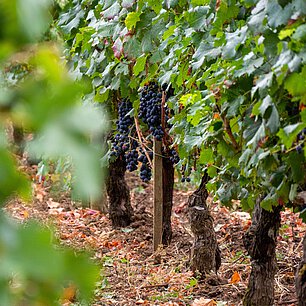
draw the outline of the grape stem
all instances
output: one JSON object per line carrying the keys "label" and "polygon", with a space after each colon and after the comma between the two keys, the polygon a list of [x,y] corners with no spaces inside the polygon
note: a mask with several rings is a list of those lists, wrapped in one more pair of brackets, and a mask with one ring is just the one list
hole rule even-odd
{"label": "grape stem", "polygon": [[225,130],[227,133],[235,149],[238,150],[239,148],[239,146],[232,132],[231,128],[229,124],[229,122],[225,116],[221,116],[221,117],[223,121]]}
{"label": "grape stem", "polygon": [[142,140],[143,138],[142,134],[140,130],[138,119],[135,116],[134,118],[136,129],[136,130],[141,147],[147,158],[151,168],[153,167],[152,162],[146,149],[144,144]]}
{"label": "grape stem", "polygon": [[222,114],[220,109],[218,105],[216,105],[218,111],[222,120],[224,125],[224,129],[228,135],[235,150],[237,150],[239,149],[239,145],[236,140],[233,134],[228,120],[225,116],[226,115]]}

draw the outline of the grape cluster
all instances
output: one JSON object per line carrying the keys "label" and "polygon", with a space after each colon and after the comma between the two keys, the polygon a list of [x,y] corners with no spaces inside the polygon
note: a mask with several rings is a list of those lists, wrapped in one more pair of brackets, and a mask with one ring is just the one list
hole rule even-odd
{"label": "grape cluster", "polygon": [[137,150],[138,144],[139,143],[135,140],[132,140],[131,149],[130,151],[126,153],[126,161],[127,165],[126,168],[131,172],[137,170],[138,166],[138,157],[139,155]]}
{"label": "grape cluster", "polygon": [[112,150],[110,154],[111,156],[115,156],[118,157],[125,154],[123,153],[128,150],[128,145],[129,147],[128,141],[128,137],[127,137],[124,135],[117,134],[114,138],[112,142]]}
{"label": "grape cluster", "polygon": [[[113,138],[110,156],[123,159],[126,164],[126,169],[131,172],[137,170],[140,163],[140,177],[142,181],[147,182],[151,179],[152,175],[151,162],[153,158],[153,153],[150,149],[151,145],[149,138],[147,136],[146,146],[148,146],[148,150],[144,151],[145,149],[138,143],[137,138],[136,129],[134,125],[134,119],[130,114],[133,108],[132,103],[127,100],[122,100],[119,104],[118,112],[119,116],[118,120],[116,121],[117,133]],[[162,94],[158,85],[154,83],[151,83],[142,89],[140,97],[140,105],[138,114],[140,119],[148,126],[149,132],[155,139],[160,141],[164,138],[164,133],[162,125]],[[175,149],[169,149],[162,154],[168,158],[173,164],[177,164],[180,159]],[[165,106],[165,121],[167,122],[169,118],[169,110]],[[169,125],[165,127],[169,128]]]}
{"label": "grape cluster", "polygon": [[186,182],[190,182],[191,181],[190,177],[182,177],[181,180],[182,183]]}
{"label": "grape cluster", "polygon": [[300,155],[303,151],[304,142],[306,135],[306,128],[304,128],[297,136],[297,143],[296,150]]}
{"label": "grape cluster", "polygon": [[133,118],[128,114],[132,109],[132,103],[126,100],[123,100],[119,105],[119,111],[118,109],[119,116],[119,118],[116,122],[117,129],[118,133],[115,136],[112,142],[112,150],[110,154],[111,156],[115,156],[117,157],[121,156],[125,157],[125,153],[129,151],[130,147],[129,135],[132,129],[133,123]]}
{"label": "grape cluster", "polygon": [[120,103],[118,111],[119,115],[119,118],[116,123],[117,125],[117,130],[122,134],[128,134],[130,128],[133,124],[133,118],[127,114],[133,109],[132,103],[129,101],[124,100]]}
{"label": "grape cluster", "polygon": [[179,156],[175,149],[171,149],[169,152],[169,157],[170,161],[174,164],[177,164],[180,160]]}
{"label": "grape cluster", "polygon": [[[113,139],[112,144],[110,155],[113,156],[122,158],[126,163],[126,169],[131,172],[137,170],[139,162],[141,163],[140,173],[140,177],[144,182],[148,182],[151,179],[152,173],[148,159],[142,149],[139,148],[139,144],[136,139],[136,130],[133,124],[133,118],[129,114],[132,109],[132,105],[129,101],[123,100],[119,105],[118,111],[119,117],[116,122],[117,132]],[[152,160],[153,154],[154,153],[150,152],[149,155]],[[139,157],[139,150],[142,153]]]}
{"label": "grape cluster", "polygon": [[188,170],[186,166],[187,165],[183,165],[181,169],[181,183],[183,183],[187,182],[187,183],[191,182],[191,179],[188,174],[190,174],[191,169],[188,166]]}
{"label": "grape cluster", "polygon": [[152,84],[144,86],[143,90],[141,91],[140,104],[139,114],[139,118],[143,120],[143,122],[147,124],[152,135],[158,140],[162,140],[164,133],[162,128],[161,119],[161,105],[162,95],[157,84],[153,83]]}
{"label": "grape cluster", "polygon": [[[152,171],[149,164],[149,161],[145,153],[141,150],[141,154],[138,160],[142,164],[140,168],[140,177],[142,181],[147,182],[151,179],[152,175]],[[150,159],[152,160],[153,156],[153,152],[150,151],[148,154]]]}

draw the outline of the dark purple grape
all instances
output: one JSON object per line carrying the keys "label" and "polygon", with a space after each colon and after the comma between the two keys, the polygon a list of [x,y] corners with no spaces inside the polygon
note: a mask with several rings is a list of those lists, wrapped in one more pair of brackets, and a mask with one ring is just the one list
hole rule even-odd
{"label": "dark purple grape", "polygon": [[161,98],[162,96],[158,89],[158,85],[154,83],[149,84],[151,85],[145,85],[141,93],[139,111],[138,115],[141,120],[146,124],[147,124],[149,129],[152,134],[157,140],[161,140],[164,134],[161,124]]}
{"label": "dark purple grape", "polygon": [[[124,157],[126,159],[125,153],[126,154],[130,149],[130,142],[129,135],[131,131],[134,121],[132,117],[128,114],[132,109],[132,104],[130,101],[124,100],[120,102],[118,111],[119,117],[117,121],[116,122],[117,129],[117,133],[114,137],[113,141],[112,142],[112,146],[110,155],[119,157],[120,156]],[[134,167],[128,167],[131,168],[136,168]]]}
{"label": "dark purple grape", "polygon": [[299,145],[296,147],[296,151],[300,154],[302,153],[303,149],[301,145]]}

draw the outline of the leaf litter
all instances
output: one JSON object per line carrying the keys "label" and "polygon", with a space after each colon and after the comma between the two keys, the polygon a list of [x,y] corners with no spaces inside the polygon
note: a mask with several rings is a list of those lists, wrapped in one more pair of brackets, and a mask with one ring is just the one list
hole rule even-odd
{"label": "leaf litter", "polygon": [[[188,262],[193,239],[187,217],[187,200],[193,189],[191,183],[189,191],[175,189],[172,221],[173,231],[173,238],[170,246],[153,253],[152,238],[153,219],[152,210],[153,189],[151,184],[144,184],[134,175],[129,174],[127,178],[131,191],[131,199],[135,214],[133,223],[129,227],[121,229],[113,229],[107,215],[93,209],[80,207],[80,204],[72,201],[67,193],[58,194],[58,198],[54,199],[50,192],[50,186],[34,180],[33,185],[34,198],[32,203],[24,203],[16,199],[9,202],[5,210],[20,222],[25,222],[30,218],[35,218],[46,224],[55,226],[57,236],[63,244],[80,250],[87,250],[97,262],[101,264],[101,279],[96,288],[92,305],[150,305],[179,306],[183,305],[204,306],[241,305],[250,272],[250,259],[243,246],[243,234],[251,224],[250,215],[241,211],[231,211],[225,207],[221,207],[209,198],[209,204],[214,220],[215,229],[222,254],[222,265],[217,274],[211,274],[204,280],[199,279],[190,271]],[[282,222],[277,248],[278,271],[275,280],[275,305],[296,305],[294,281],[295,270],[302,255],[302,239],[306,231],[306,227],[298,216],[289,210],[281,212]],[[69,305],[69,300],[62,304]]]}

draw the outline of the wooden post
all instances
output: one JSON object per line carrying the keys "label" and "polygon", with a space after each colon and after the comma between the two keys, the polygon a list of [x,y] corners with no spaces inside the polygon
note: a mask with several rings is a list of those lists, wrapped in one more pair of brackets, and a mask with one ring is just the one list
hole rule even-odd
{"label": "wooden post", "polygon": [[154,177],[153,176],[154,181],[153,184],[154,204],[153,227],[153,248],[155,252],[160,244],[162,244],[162,240],[163,218],[163,193],[162,162],[162,142],[154,139],[153,149],[154,151],[153,167],[154,171],[153,173]]}

